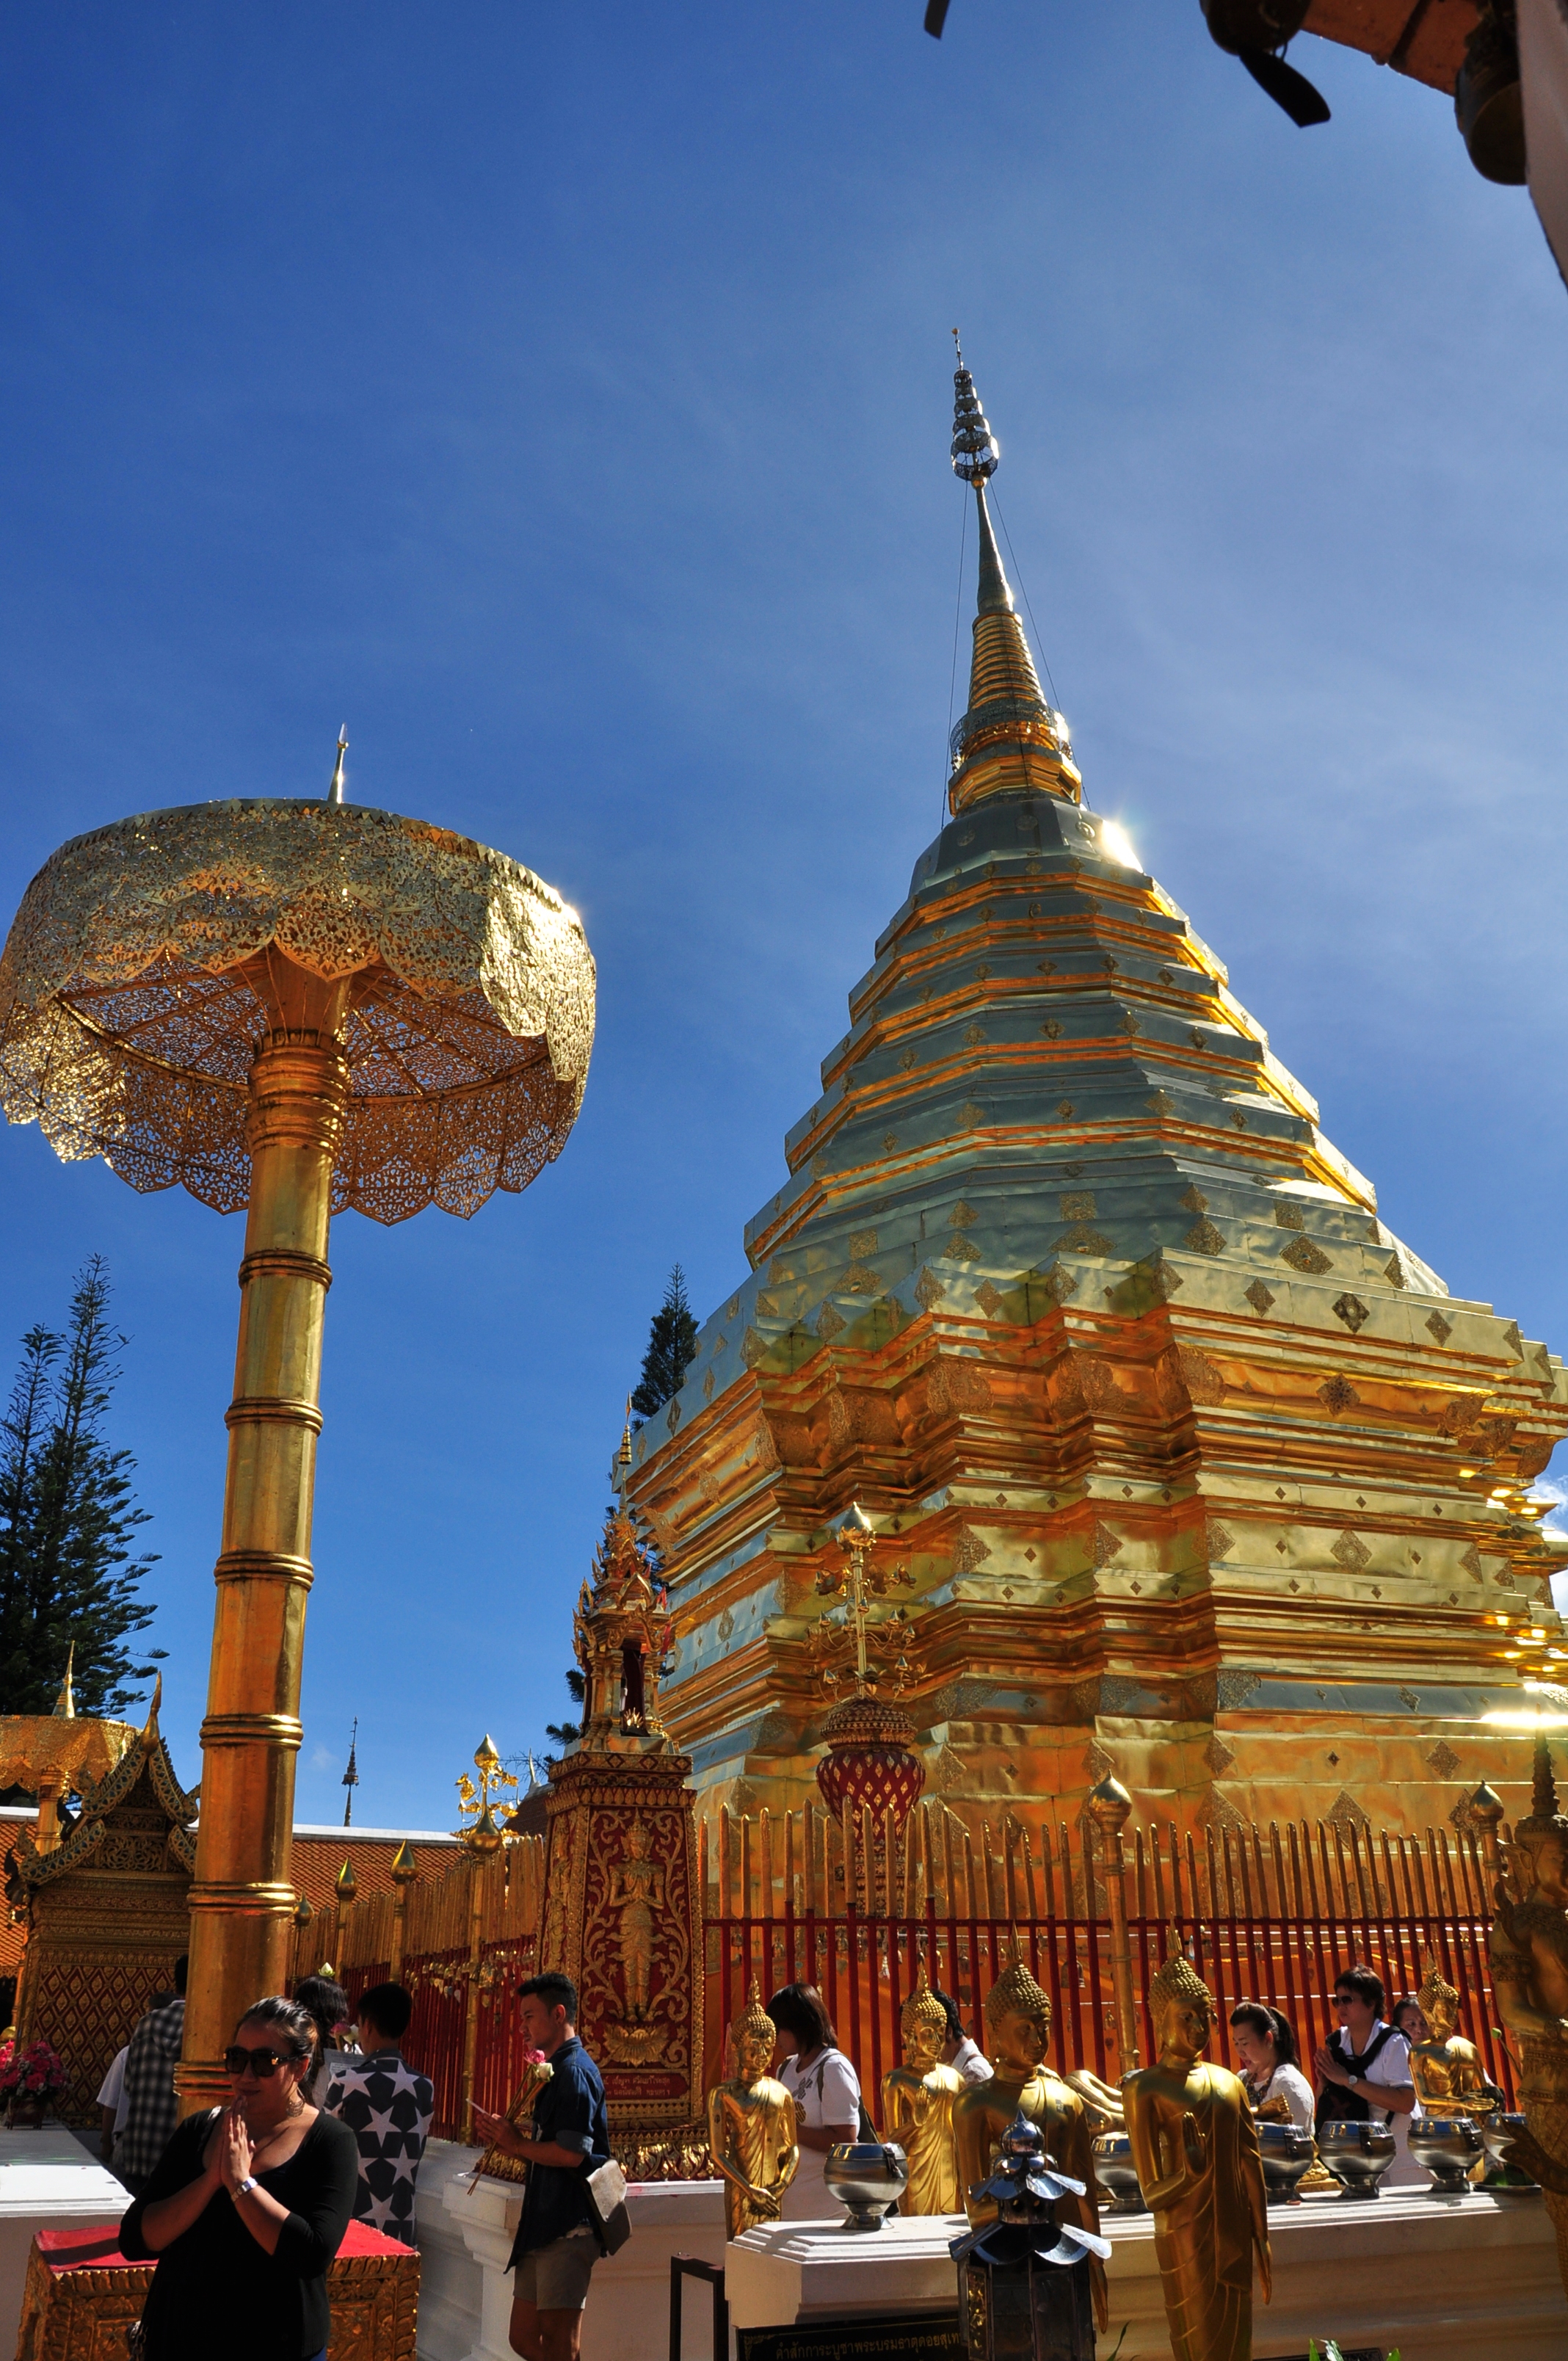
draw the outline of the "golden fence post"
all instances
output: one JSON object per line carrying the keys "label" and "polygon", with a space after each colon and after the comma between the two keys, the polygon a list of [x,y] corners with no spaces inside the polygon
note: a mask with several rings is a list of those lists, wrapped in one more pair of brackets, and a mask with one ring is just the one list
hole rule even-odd
{"label": "golden fence post", "polygon": [[292,1970],[290,1982],[295,1983],[302,1981],[303,1955],[306,1939],[314,1915],[308,1900],[302,1892],[299,1897],[292,1923],[294,1931],[291,1947]]}
{"label": "golden fence post", "polygon": [[339,1979],[348,1960],[348,1930],[357,1894],[357,1884],[350,1860],[345,1857],[335,1882],[335,1917],[334,1946]]}
{"label": "golden fence post", "polygon": [[[1124,1886],[1125,1867],[1122,1833],[1132,1809],[1132,1797],[1115,1778],[1109,1775],[1092,1790],[1088,1799],[1090,1811],[1101,1834],[1112,1923],[1111,1958],[1117,2019],[1121,2072],[1124,2077],[1141,2064],[1134,1998]],[[1086,1877],[1086,1902],[1092,1910],[1091,1878]]]}
{"label": "golden fence post", "polygon": [[1481,1845],[1490,1889],[1486,1900],[1490,1904],[1496,1888],[1502,1879],[1499,1843],[1499,1829],[1504,1815],[1504,1805],[1490,1785],[1484,1782],[1471,1799],[1471,1812],[1481,1831]]}
{"label": "golden fence post", "polygon": [[406,1838],[399,1846],[390,1872],[394,1888],[393,1913],[389,1949],[389,1979],[395,1982],[400,1980],[404,1951],[409,1891],[418,1875],[417,1860]]}
{"label": "golden fence post", "polygon": [[469,1856],[469,1949],[466,1992],[461,2105],[462,2136],[466,2145],[473,2145],[473,2114],[479,1993],[478,1978],[482,1935],[485,1861],[480,1855]]}

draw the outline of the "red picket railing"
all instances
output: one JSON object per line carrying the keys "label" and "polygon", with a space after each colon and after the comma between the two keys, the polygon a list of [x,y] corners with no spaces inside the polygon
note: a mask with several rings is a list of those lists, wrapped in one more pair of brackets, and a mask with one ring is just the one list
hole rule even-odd
{"label": "red picket railing", "polygon": [[[727,2035],[755,1977],[764,1995],[795,1979],[817,1984],[874,2111],[883,2075],[901,2059],[900,2015],[922,1963],[983,2040],[983,2002],[1016,1949],[1052,2003],[1054,2063],[1065,2073],[1081,2065],[1113,2084],[1125,2070],[1113,1965],[1123,1944],[1129,1960],[1133,2031],[1144,2063],[1154,2054],[1147,1994],[1173,1928],[1220,2004],[1212,2057],[1231,2059],[1228,2016],[1240,2000],[1264,1999],[1291,2020],[1304,2065],[1334,2026],[1332,1994],[1340,1970],[1359,1959],[1377,1971],[1393,2003],[1419,1987],[1429,1955],[1460,1993],[1460,2029],[1475,2043],[1488,2075],[1515,2104],[1515,2062],[1495,2027],[1486,1957],[1488,1882],[1474,1833],[1449,1829],[1408,1836],[1340,1825],[1235,1826],[1180,1836],[1174,1826],[1124,1831],[1119,1880],[1091,1828],[1028,1828],[1011,1813],[997,1829],[932,1802],[919,1805],[902,1828],[868,1812],[719,1815],[698,1828],[706,1936],[704,2083],[728,2073]],[[400,1971],[416,2003],[405,2052],[436,2084],[436,2133],[462,2138],[465,2038],[473,2020],[475,2101],[502,2112],[521,2081],[526,2059],[511,1988],[536,1963],[544,1898],[541,1849],[531,1839],[526,1851],[413,1887],[401,1922],[410,1939]],[[352,1912],[323,1913],[296,1945],[296,1977],[331,1955],[352,1997],[386,1974],[395,1899],[375,1895]]]}
{"label": "red picket railing", "polygon": [[[816,1982],[872,2104],[884,2073],[900,2059],[899,2015],[922,1962],[980,2036],[984,1997],[1016,1949],[1052,2003],[1054,2063],[1064,2072],[1082,2066],[1113,2083],[1124,2072],[1112,1971],[1116,1929],[1105,1863],[1087,1837],[1060,1828],[1033,1833],[1012,1817],[995,1836],[982,1825],[978,1857],[970,1829],[938,1804],[916,1812],[905,1834],[850,1812],[841,1824],[811,1806],[776,1825],[721,1817],[704,1856],[708,1910],[707,2067],[710,2081],[722,2072],[727,2029],[742,2009],[753,1976],[765,1993],[794,1979]],[[1494,2028],[1486,1957],[1486,1873],[1473,1836],[1428,1830],[1420,1838],[1305,1823],[1287,1829],[1238,1827],[1181,1838],[1174,1828],[1134,1831],[1128,1850],[1126,1928],[1141,2059],[1155,2054],[1147,1993],[1174,1927],[1220,2004],[1213,2056],[1230,2058],[1228,2016],[1241,2000],[1264,1999],[1290,2019],[1305,2066],[1335,2025],[1331,1995],[1340,1970],[1361,1960],[1382,1976],[1390,2005],[1420,1986],[1429,1955],[1460,1993],[1460,2030],[1476,2045],[1486,2070],[1514,2103],[1514,2060]]]}

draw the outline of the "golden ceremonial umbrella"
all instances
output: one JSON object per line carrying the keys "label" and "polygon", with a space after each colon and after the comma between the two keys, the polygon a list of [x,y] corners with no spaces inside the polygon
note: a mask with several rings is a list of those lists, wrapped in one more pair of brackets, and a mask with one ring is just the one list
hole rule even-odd
{"label": "golden ceremonial umbrella", "polygon": [[520,1191],[562,1149],[581,1102],[594,1036],[594,967],[579,919],[554,891],[512,860],[446,830],[341,800],[342,756],[328,798],[220,801],[138,816],[81,836],[56,851],[27,889],[0,960],[0,1103],[11,1122],[38,1122],[61,1158],[100,1155],[137,1190],[181,1185],[221,1212],[248,1207],[208,1706],[181,2093],[185,2112],[228,2096],[221,2055],[244,2006],[283,1983],[294,1901],[289,1868],[316,1437],[329,1214],[348,1206],[391,1223],[433,1204],[468,1216],[498,1188]]}

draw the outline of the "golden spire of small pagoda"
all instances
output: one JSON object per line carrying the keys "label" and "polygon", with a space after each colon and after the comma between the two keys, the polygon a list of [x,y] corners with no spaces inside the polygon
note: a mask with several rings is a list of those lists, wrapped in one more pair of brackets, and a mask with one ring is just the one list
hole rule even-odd
{"label": "golden spire of small pagoda", "polygon": [[1046,699],[997,546],[985,487],[999,465],[1000,448],[981,407],[955,329],[955,416],[950,455],[954,473],[975,489],[979,542],[978,592],[968,708],[952,734],[950,806],[955,812],[992,794],[1022,788],[1048,792],[1077,802],[1081,797],[1081,777],[1072,759],[1067,726],[1061,714]]}
{"label": "golden spire of small pagoda", "polygon": [[70,1646],[65,1677],[52,1711],[52,1718],[75,1719],[76,1715],[72,1686],[74,1646],[73,1641]]}

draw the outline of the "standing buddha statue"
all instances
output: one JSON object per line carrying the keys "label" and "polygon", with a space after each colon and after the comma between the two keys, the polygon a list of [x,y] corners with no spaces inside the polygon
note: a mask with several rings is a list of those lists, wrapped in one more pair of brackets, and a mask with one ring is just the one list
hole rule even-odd
{"label": "standing buddha statue", "polygon": [[1501,2094],[1486,2079],[1475,2046],[1456,2032],[1459,1992],[1443,1978],[1436,1959],[1429,1955],[1423,1960],[1423,1980],[1417,1999],[1429,2028],[1429,2037],[1411,2047],[1411,2078],[1423,2114],[1440,2119],[1479,2118],[1492,2114],[1501,2103]]}
{"label": "standing buddha statue", "polygon": [[[1044,2063],[1051,2029],[1051,2002],[1017,1955],[1016,1940],[1013,1962],[992,1989],[985,2004],[990,2052],[996,2070],[992,2080],[968,2086],[955,2103],[952,2121],[959,2197],[973,2228],[997,2218],[997,2205],[972,2193],[989,2178],[1004,2135],[1019,2113],[1040,2127],[1051,2165],[1084,2185],[1084,2195],[1059,2200],[1059,2217],[1098,2237],[1100,2223],[1090,2129],[1082,2099]],[[1108,2309],[1104,2264],[1096,2255],[1090,2263],[1096,2319],[1102,2333],[1107,2325]]]}
{"label": "standing buddha statue", "polygon": [[1185,1958],[1173,1928],[1166,1963],[1150,1983],[1149,1997],[1158,2046],[1157,2063],[1131,2074],[1122,2085],[1127,2125],[1142,2194],[1155,2216],[1155,2239],[1174,2361],[1250,2361],[1252,2346],[1252,2276],[1255,2253],[1266,2302],[1272,2288],[1266,2195],[1256,2134],[1245,2086],[1229,2070],[1199,2061],[1214,2030],[1215,2000]]}
{"label": "standing buddha statue", "polygon": [[779,2219],[782,2199],[795,2177],[799,2162],[795,2101],[786,2087],[769,2073],[777,2031],[762,2003],[758,1981],[751,1979],[747,2009],[732,2028],[738,2075],[714,2087],[707,2096],[710,2154],[715,2169],[725,2183],[727,2237],[732,2242],[746,2230]]}
{"label": "standing buddha statue", "polygon": [[948,2037],[947,2014],[931,1991],[923,1961],[914,1989],[900,2015],[904,2064],[885,2074],[882,2087],[882,2127],[884,2139],[903,2146],[908,2161],[908,2181],[900,2202],[901,2212],[914,2215],[951,2215],[961,2210],[953,2141],[953,2103],[970,2087],[956,2069],[942,2062],[939,2055]]}
{"label": "standing buddha statue", "polygon": [[[1516,2143],[1512,2157],[1541,2182],[1545,2205],[1555,2227],[1560,2271],[1568,2290],[1568,1819],[1560,1814],[1549,1749],[1543,1737],[1537,1741],[1531,1814],[1515,1825],[1512,1847],[1516,1882],[1525,1892],[1519,1902],[1499,1883],[1489,1946],[1493,1987],[1504,2025],[1519,2037],[1523,2070],[1519,2095],[1531,2146]],[[1530,2147],[1540,2152],[1540,2170]]]}

